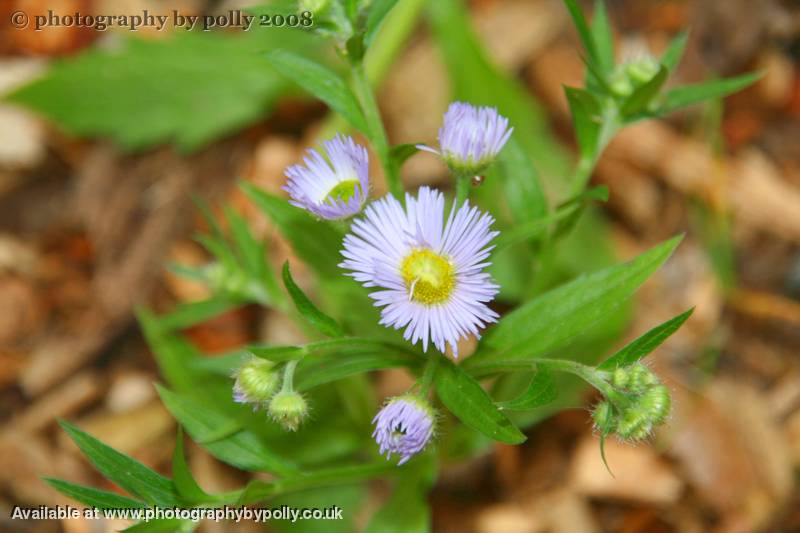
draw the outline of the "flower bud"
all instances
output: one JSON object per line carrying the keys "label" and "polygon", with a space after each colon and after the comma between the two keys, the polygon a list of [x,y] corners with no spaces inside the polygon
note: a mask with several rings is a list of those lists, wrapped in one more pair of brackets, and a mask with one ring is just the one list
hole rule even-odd
{"label": "flower bud", "polygon": [[671,398],[668,389],[662,385],[658,385],[652,387],[642,394],[639,400],[639,404],[642,410],[646,412],[649,419],[653,425],[658,425],[664,422],[669,415],[671,408]]}
{"label": "flower bud", "polygon": [[422,451],[434,433],[435,425],[435,412],[425,399],[411,394],[390,399],[373,420],[375,426],[373,437],[379,445],[381,454],[386,454],[387,459],[394,453],[400,456],[398,466],[404,464],[414,455]]}
{"label": "flower bud", "polygon": [[293,391],[281,391],[273,397],[269,404],[269,415],[287,431],[296,431],[308,414],[308,406],[306,401],[302,395]]}
{"label": "flower bud", "polygon": [[643,365],[638,364],[631,367],[629,373],[628,389],[637,393],[645,391],[660,383],[658,377],[649,369]]}
{"label": "flower bud", "polygon": [[609,432],[613,432],[615,428],[616,422],[614,419],[615,415],[612,405],[607,401],[599,402],[592,412],[592,417],[594,422],[594,426],[596,430],[604,433]]}
{"label": "flower bud", "polygon": [[240,403],[251,403],[256,408],[266,403],[277,390],[280,383],[280,377],[274,370],[274,363],[264,359],[253,357],[238,368],[234,374],[235,380],[233,388],[234,400]]}

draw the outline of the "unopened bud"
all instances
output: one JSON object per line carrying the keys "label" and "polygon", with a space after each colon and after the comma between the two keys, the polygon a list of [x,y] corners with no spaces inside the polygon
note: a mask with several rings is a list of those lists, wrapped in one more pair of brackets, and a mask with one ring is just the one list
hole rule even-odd
{"label": "unopened bud", "polygon": [[269,404],[269,413],[271,417],[285,429],[288,431],[296,431],[308,414],[308,406],[306,401],[302,395],[296,392],[282,391],[273,397]]}
{"label": "unopened bud", "polygon": [[646,412],[649,419],[653,425],[658,425],[664,422],[669,415],[671,408],[671,398],[668,389],[662,385],[657,385],[647,390],[639,399],[639,404],[642,410]]}
{"label": "unopened bud", "polygon": [[266,403],[277,390],[280,383],[280,377],[273,369],[274,363],[264,359],[253,357],[236,370],[234,375],[235,381],[233,388],[234,400],[240,403],[251,403],[256,408]]}
{"label": "unopened bud", "polygon": [[612,405],[607,401],[603,401],[596,405],[596,406],[592,412],[592,416],[594,423],[595,430],[605,433],[609,433],[614,431],[616,423],[614,419],[615,415]]}

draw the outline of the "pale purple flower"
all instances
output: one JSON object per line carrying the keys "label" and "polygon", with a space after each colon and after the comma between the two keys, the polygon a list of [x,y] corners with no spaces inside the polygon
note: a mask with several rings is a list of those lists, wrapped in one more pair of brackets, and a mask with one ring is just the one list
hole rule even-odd
{"label": "pale purple flower", "polygon": [[304,165],[293,165],[284,170],[289,182],[282,188],[291,196],[290,204],[307,210],[321,218],[331,220],[346,218],[356,214],[361,210],[369,194],[369,162],[367,150],[348,136],[338,135],[332,139],[323,143],[327,159],[314,149],[309,149],[308,154],[303,160]]}
{"label": "pale purple flower", "polygon": [[406,209],[390,194],[366,207],[365,217],[353,221],[350,234],[345,237],[341,267],[351,271],[349,275],[367,287],[380,288],[370,294],[378,307],[382,307],[380,324],[398,329],[405,328],[404,338],[415,344],[421,339],[425,351],[430,340],[440,352],[444,352],[448,343],[457,357],[457,341],[471,334],[479,337],[479,331],[499,316],[485,304],[494,298],[499,288],[484,269],[491,264],[487,260],[493,247],[488,244],[499,232],[489,230],[495,219],[465,202],[459,209],[452,208],[446,222],[444,218],[444,195],[438,191],[423,186],[416,197],[406,194]]}
{"label": "pale purple flower", "polygon": [[404,464],[414,455],[422,451],[434,433],[435,417],[433,410],[423,399],[409,395],[393,398],[377,413],[373,420],[375,427],[372,435],[380,447],[380,455],[386,454],[388,460],[393,453],[401,456],[397,466]]}
{"label": "pale purple flower", "polygon": [[444,115],[443,124],[438,132],[439,150],[423,145],[417,145],[417,148],[439,154],[450,168],[455,172],[466,175],[478,175],[491,163],[508,140],[513,130],[508,123],[508,119],[499,114],[495,108],[474,106],[463,102],[452,102]]}

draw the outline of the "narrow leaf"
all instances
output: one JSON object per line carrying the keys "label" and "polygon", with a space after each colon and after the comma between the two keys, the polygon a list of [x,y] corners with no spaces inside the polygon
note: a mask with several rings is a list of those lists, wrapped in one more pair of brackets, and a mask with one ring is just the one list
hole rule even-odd
{"label": "narrow leaf", "polygon": [[362,352],[338,353],[334,356],[310,357],[304,358],[298,366],[295,378],[295,387],[301,391],[308,390],[319,385],[345,378],[349,376],[382,369],[399,367],[414,368],[420,365],[421,360],[417,357],[401,353],[377,353],[370,350]]}
{"label": "narrow leaf", "polygon": [[597,366],[598,370],[613,370],[616,368],[631,365],[652,352],[681,327],[682,324],[690,317],[694,310],[694,307],[685,312],[655,327],[633,341]]}
{"label": "narrow leaf", "polygon": [[365,34],[364,39],[364,43],[368,48],[374,40],[381,25],[385,18],[395,5],[398,0],[374,0],[371,6],[367,17]]}
{"label": "narrow leaf", "polygon": [[390,151],[390,158],[392,158],[394,164],[399,168],[407,159],[415,154],[419,151],[415,143],[410,143],[406,144],[401,144],[392,147]]}
{"label": "narrow leaf", "polygon": [[503,317],[483,338],[476,353],[463,364],[474,376],[492,372],[492,365],[501,368],[508,361],[535,361],[535,357],[567,345],[592,325],[609,315],[631,296],[636,289],[668,258],[682,238],[677,236],[653,248],[629,262],[613,266],[579,278],[534,298]]}
{"label": "narrow leaf", "polygon": [[549,403],[553,401],[557,398],[557,392],[550,372],[542,368],[537,371],[525,391],[515,399],[504,402],[498,404],[501,409],[516,410],[529,410]]}
{"label": "narrow leaf", "polygon": [[344,117],[353,127],[364,133],[368,133],[366,123],[357,100],[345,82],[338,74],[319,64],[294,53],[283,50],[274,50],[267,55],[267,59],[273,68],[325,103],[332,109]]}
{"label": "narrow leaf", "polygon": [[291,275],[288,260],[283,265],[282,275],[284,284],[300,314],[316,329],[321,333],[329,337],[342,337],[346,334],[335,320],[318,309],[296,284]]}
{"label": "narrow leaf", "polygon": [[211,298],[196,302],[181,304],[169,313],[158,318],[160,326],[166,330],[174,330],[186,328],[202,322],[219,315],[239,305],[238,303],[220,296],[215,296]]}
{"label": "narrow leaf", "polygon": [[682,86],[667,91],[664,97],[664,102],[655,114],[659,115],[667,113],[680,108],[715,98],[721,98],[741,90],[755,82],[763,75],[759,72],[754,72],[735,77]]}
{"label": "narrow leaf", "polygon": [[163,402],[172,415],[176,418],[197,443],[204,443],[203,447],[220,460],[242,469],[250,471],[267,471],[283,475],[297,470],[295,465],[273,452],[254,434],[246,430],[239,431],[221,439],[215,435],[220,427],[226,427],[230,421],[230,416],[224,412],[215,410],[207,404],[202,404],[186,395],[176,393],[157,385],[158,392]]}
{"label": "narrow leaf", "polygon": [[646,83],[636,89],[623,103],[621,107],[621,112],[625,117],[629,117],[645,111],[658,94],[666,80],[669,72],[665,66],[661,65],[657,74]]}
{"label": "narrow leaf", "polygon": [[175,488],[182,500],[192,504],[198,504],[213,501],[214,497],[206,493],[197,483],[192,474],[186,461],[184,452],[183,433],[181,426],[179,425],[172,460],[172,469],[173,481]]}
{"label": "narrow leaf", "polygon": [[688,32],[684,31],[681,32],[671,40],[667,48],[661,58],[660,63],[666,67],[671,73],[675,70],[683,56],[689,36]]}
{"label": "narrow leaf", "polygon": [[480,384],[460,367],[443,358],[439,365],[436,376],[435,383],[437,393],[443,404],[466,425],[495,440],[510,444],[518,444],[526,440],[525,435],[500,411]]}
{"label": "narrow leaf", "polygon": [[149,504],[161,507],[173,507],[179,504],[172,482],[168,479],[130,457],[117,451],[91,436],[68,422],[62,420],[58,422],[90,461],[104,476],[132,494],[137,496]]}
{"label": "narrow leaf", "polygon": [[572,116],[578,144],[582,156],[589,157],[596,152],[601,127],[600,116],[600,107],[592,94],[583,89],[568,87],[564,88],[566,94]]}
{"label": "narrow leaf", "polygon": [[593,20],[591,26],[591,32],[597,50],[598,58],[598,62],[603,72],[608,74],[613,71],[615,58],[613,36],[613,31],[609,20],[608,13],[603,0],[596,0],[594,6]]}
{"label": "narrow leaf", "polygon": [[328,225],[316,220],[308,213],[291,205],[284,199],[270,194],[248,183],[243,183],[241,187],[247,195],[276,225],[284,237],[291,243],[294,250],[303,261],[317,271],[321,276],[329,278],[334,277],[338,279],[341,275],[341,271],[337,266],[341,259],[339,246],[343,237]]}
{"label": "narrow leaf", "polygon": [[580,39],[591,61],[596,65],[600,63],[598,54],[594,39],[583,13],[575,0],[563,0],[569,12],[578,33]]}
{"label": "narrow leaf", "polygon": [[101,509],[124,509],[145,508],[148,506],[143,502],[126,497],[112,492],[85,486],[75,484],[62,480],[50,478],[43,478],[47,483],[63,494],[72,499],[91,507],[95,507]]}

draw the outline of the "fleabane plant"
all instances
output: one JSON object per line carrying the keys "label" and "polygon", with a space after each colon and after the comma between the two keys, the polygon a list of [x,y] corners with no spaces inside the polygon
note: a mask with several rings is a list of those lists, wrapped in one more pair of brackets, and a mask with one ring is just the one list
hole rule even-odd
{"label": "fleabane plant", "polygon": [[[209,283],[215,296],[158,318],[143,310],[139,318],[169,386],[158,386],[162,401],[189,435],[220,460],[247,471],[270,473],[270,480],[257,479],[232,493],[208,494],[195,482],[186,465],[180,432],[170,480],[65,423],[66,430],[102,473],[131,494],[131,498],[58,480],[49,481],[62,492],[88,504],[112,507],[246,504],[278,498],[300,490],[335,488],[326,497],[337,504],[337,486],[352,486],[377,477],[389,477],[398,489],[370,524],[370,530],[426,525],[430,515],[418,492],[431,487],[440,461],[482,453],[492,441],[521,444],[535,414],[557,412],[560,389],[552,374],[572,374],[599,392],[600,400],[588,407],[601,445],[611,436],[630,442],[644,440],[669,419],[671,400],[667,386],[641,361],[686,321],[691,309],[659,325],[604,359],[600,342],[579,360],[568,356],[578,340],[618,313],[632,294],[670,255],[681,239],[671,239],[628,261],[587,273],[557,286],[537,285],[503,293],[515,268],[529,278],[547,273],[548,262],[537,263],[538,254],[549,255],[569,235],[577,219],[593,201],[606,199],[608,191],[586,187],[594,165],[614,133],[627,124],[738,90],[756,79],[751,75],[664,90],[668,74],[674,70],[687,39],[679,35],[660,59],[647,55],[616,64],[610,23],[602,3],[598,1],[591,26],[573,0],[564,0],[586,51],[587,87],[566,89],[574,122],[579,153],[567,196],[547,200],[524,147],[535,141],[520,121],[521,95],[511,90],[499,101],[458,99],[443,114],[436,142],[391,146],[364,65],[388,13],[417,16],[412,2],[319,2],[319,33],[332,41],[342,60],[338,70],[296,53],[277,49],[267,54],[268,65],[323,102],[348,125],[285,170],[287,200],[244,183],[243,190],[274,224],[313,276],[313,299],[296,284],[288,261],[278,276],[243,218],[230,208],[225,210],[226,233],[209,213],[210,234],[197,237],[215,259],[212,266],[196,269],[174,265],[175,272]],[[255,303],[287,315],[310,339],[301,345],[254,344],[223,356],[203,357],[179,332],[183,328],[243,303]],[[452,177],[447,187],[405,190],[399,175],[404,161],[419,150],[435,153]],[[387,368],[403,368],[415,378],[409,389],[389,398],[376,398],[367,374]],[[466,49],[469,83],[507,87],[511,81],[482,64],[481,54]],[[462,9],[455,0],[445,0],[430,9],[435,23],[461,24],[454,37],[469,35]],[[389,193],[375,198],[374,191],[380,176],[370,174],[368,145],[379,160]]]}

